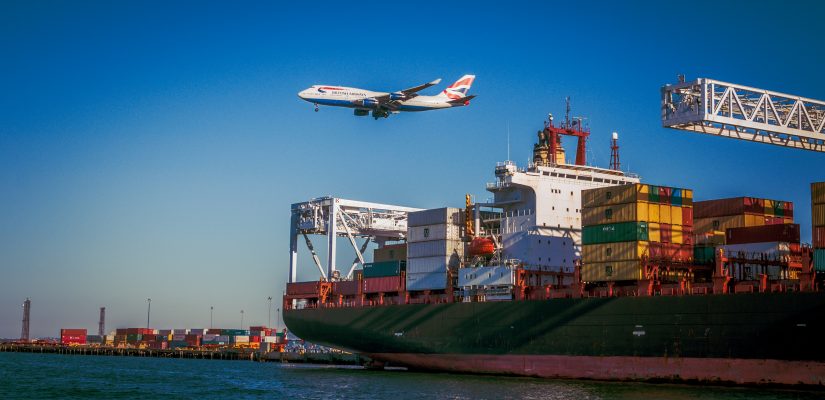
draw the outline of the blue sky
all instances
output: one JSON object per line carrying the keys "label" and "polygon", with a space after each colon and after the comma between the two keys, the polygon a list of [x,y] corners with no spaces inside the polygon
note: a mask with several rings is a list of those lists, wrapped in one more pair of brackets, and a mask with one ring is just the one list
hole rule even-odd
{"label": "blue sky", "polygon": [[[289,204],[324,195],[421,207],[461,205],[466,192],[485,199],[484,182],[492,181],[495,162],[505,160],[509,125],[512,160],[524,164],[546,113],[563,114],[565,96],[572,96],[574,114],[587,116],[592,132],[588,157],[596,166],[608,164],[610,131],[619,131],[623,164],[651,183],[694,188],[697,199],[750,195],[794,201],[804,238],[810,240],[809,182],[825,179],[819,168],[825,161],[824,155],[663,129],[659,119],[659,88],[682,72],[689,78],[708,77],[814,98],[825,98],[819,20],[825,9],[818,1],[787,6],[772,2],[627,2],[537,4],[514,2],[479,5],[433,2],[407,7],[391,2],[378,7],[319,2],[216,4],[197,2],[2,2],[0,5],[0,289],[0,337],[19,336],[22,300],[32,297],[32,334],[55,337],[60,327],[96,327],[98,306],[108,307],[108,328],[145,325],[146,298],[151,296],[153,327],[206,327],[209,323],[209,306],[215,306],[215,326],[239,326],[242,308],[246,324],[267,323],[267,296],[273,296],[277,307],[287,273]],[[443,77],[446,85],[467,72],[478,76],[471,92],[478,95],[469,108],[399,115],[381,121],[354,117],[349,110],[324,108],[318,114],[295,93],[315,83],[395,90]],[[314,278],[303,254],[301,278]]]}

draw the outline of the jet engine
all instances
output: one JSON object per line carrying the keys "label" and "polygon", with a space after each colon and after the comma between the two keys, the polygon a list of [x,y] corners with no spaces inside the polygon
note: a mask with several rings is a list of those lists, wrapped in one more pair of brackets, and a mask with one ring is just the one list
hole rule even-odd
{"label": "jet engine", "polygon": [[396,93],[390,93],[390,97],[389,95],[390,100],[395,101],[405,100],[406,96],[404,93],[398,92],[394,92]]}
{"label": "jet engine", "polygon": [[379,102],[375,99],[370,98],[366,98],[361,101],[361,102],[364,107],[371,108],[376,108],[379,106]]}
{"label": "jet engine", "polygon": [[365,116],[369,115],[370,111],[365,109],[355,109],[354,111],[354,115],[357,116]]}

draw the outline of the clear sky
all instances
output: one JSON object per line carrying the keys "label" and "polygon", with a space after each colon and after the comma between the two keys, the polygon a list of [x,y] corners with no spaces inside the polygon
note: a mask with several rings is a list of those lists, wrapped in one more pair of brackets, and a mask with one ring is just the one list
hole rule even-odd
{"label": "clear sky", "polygon": [[[420,207],[461,206],[465,192],[486,200],[484,184],[492,180],[495,162],[505,160],[509,125],[512,159],[524,165],[547,112],[563,115],[565,96],[571,96],[575,115],[587,116],[592,132],[588,156],[592,164],[608,165],[610,131],[619,131],[623,164],[650,183],[694,188],[697,199],[750,195],[794,201],[804,240],[810,240],[809,182],[824,179],[825,155],[664,129],[660,124],[659,88],[684,73],[688,78],[707,77],[825,100],[821,18],[825,11],[822,2],[563,2],[539,5],[509,1],[478,5],[450,2],[380,3],[275,2],[255,3],[7,1],[0,3],[0,337],[19,337],[22,300],[32,297],[32,335],[56,336],[60,327],[96,328],[98,306],[108,307],[108,328],[145,325],[146,298],[151,297],[153,328],[208,327],[210,305],[215,307],[215,326],[238,327],[242,308],[245,325],[267,323],[267,295],[278,308],[287,273],[289,204],[324,195]],[[471,92],[479,96],[468,108],[397,115],[383,121],[356,117],[347,109],[324,108],[317,113],[295,93],[315,83],[395,91],[441,77],[446,85],[467,72],[478,75]],[[300,278],[315,278],[304,253]]]}

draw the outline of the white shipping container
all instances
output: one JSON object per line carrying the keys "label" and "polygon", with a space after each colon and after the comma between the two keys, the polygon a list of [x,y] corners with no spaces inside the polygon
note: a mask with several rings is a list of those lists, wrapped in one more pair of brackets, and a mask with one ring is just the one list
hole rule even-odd
{"label": "white shipping container", "polygon": [[408,213],[407,227],[440,224],[445,224],[460,225],[462,218],[462,210],[458,208],[452,208],[449,207],[445,208],[431,209]]}
{"label": "white shipping container", "polygon": [[417,258],[411,258],[407,260],[407,273],[431,273],[435,272],[444,273],[447,271],[448,267],[457,268],[460,266],[460,258],[454,255],[452,256],[441,256]]}
{"label": "white shipping container", "polygon": [[763,256],[769,259],[774,260],[789,256],[790,254],[790,245],[786,242],[764,242],[762,243],[753,243],[717,246],[724,250],[726,256],[733,257],[737,257],[753,259],[761,259]]}
{"label": "white shipping container", "polygon": [[424,273],[407,273],[406,278],[406,286],[408,291],[435,290],[441,290],[446,288],[447,284],[447,274],[445,270],[444,272]]}
{"label": "white shipping container", "polygon": [[485,266],[481,267],[460,268],[458,271],[458,287],[475,287],[498,286],[510,286],[514,285],[514,274],[513,267],[509,266]]}
{"label": "white shipping container", "polygon": [[435,240],[460,240],[461,229],[458,225],[438,224],[428,225],[410,227],[407,228],[407,242],[410,243]]}
{"label": "white shipping container", "polygon": [[222,342],[227,343],[230,341],[230,337],[227,335],[217,335],[214,339],[214,340]]}
{"label": "white shipping container", "polygon": [[262,337],[262,343],[278,343],[279,341],[278,342],[279,337],[275,336],[266,336]]}
{"label": "white shipping container", "polygon": [[237,335],[239,336],[234,336],[234,342],[237,343],[249,343],[249,336],[243,335]]}
{"label": "white shipping container", "polygon": [[453,240],[434,240],[430,241],[426,241],[410,243],[408,245],[408,251],[407,255],[408,259],[413,258],[444,256],[448,256],[455,255],[459,258],[463,256],[464,250],[464,242]]}

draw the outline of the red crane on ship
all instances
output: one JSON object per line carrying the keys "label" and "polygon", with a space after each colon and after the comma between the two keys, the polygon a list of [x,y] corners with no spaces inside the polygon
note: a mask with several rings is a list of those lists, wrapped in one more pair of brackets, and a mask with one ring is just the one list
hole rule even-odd
{"label": "red crane on ship", "polygon": [[548,158],[550,162],[554,164],[558,163],[557,158],[557,151],[561,146],[560,137],[561,135],[577,137],[577,147],[575,165],[586,165],[586,141],[590,134],[589,128],[583,126],[583,118],[579,117],[573,118],[570,117],[571,106],[570,105],[570,97],[566,97],[566,111],[563,123],[558,127],[554,125],[553,116],[550,114],[542,132],[549,146]]}

